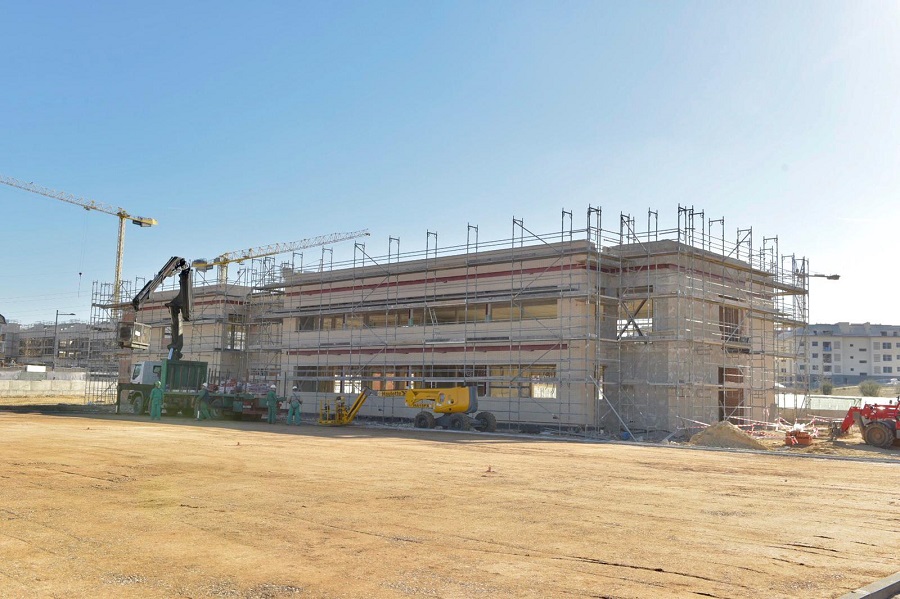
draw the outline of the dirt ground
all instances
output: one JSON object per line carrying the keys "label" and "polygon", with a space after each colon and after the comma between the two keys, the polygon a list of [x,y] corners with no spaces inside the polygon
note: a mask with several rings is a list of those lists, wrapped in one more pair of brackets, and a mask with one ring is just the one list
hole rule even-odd
{"label": "dirt ground", "polygon": [[740,451],[619,443],[593,443],[518,436],[362,427],[330,428],[165,418],[160,424],[129,415],[49,415],[0,412],[0,597],[443,597],[835,597],[899,571],[897,540],[900,536],[900,449],[878,451],[850,438],[799,449]]}

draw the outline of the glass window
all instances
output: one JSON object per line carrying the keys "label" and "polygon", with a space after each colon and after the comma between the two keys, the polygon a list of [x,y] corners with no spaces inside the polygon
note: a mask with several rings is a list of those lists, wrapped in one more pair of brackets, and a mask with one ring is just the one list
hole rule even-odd
{"label": "glass window", "polygon": [[393,328],[400,325],[400,315],[396,312],[389,312],[385,313],[373,313],[367,314],[365,319],[368,326],[372,328],[382,328],[389,327]]}
{"label": "glass window", "polygon": [[512,320],[514,309],[518,314],[518,306],[512,306],[509,304],[492,304],[490,309],[491,311],[491,320],[497,322],[506,322]]}
{"label": "glass window", "polygon": [[464,307],[452,306],[441,306],[432,309],[435,324],[453,324],[462,323],[464,316]]}
{"label": "glass window", "polygon": [[342,328],[343,324],[343,317],[339,315],[332,316],[326,316],[321,319],[321,326],[322,330],[338,330]]}
{"label": "glass window", "polygon": [[522,302],[522,318],[545,319],[552,319],[557,318],[558,311],[557,306],[557,302],[554,298],[549,300],[533,300]]}
{"label": "glass window", "polygon": [[320,322],[320,318],[313,316],[309,316],[305,317],[298,317],[296,320],[296,331],[312,331],[317,330]]}
{"label": "glass window", "polygon": [[487,320],[488,306],[487,304],[469,304],[464,308],[465,312],[465,317],[467,322],[484,322]]}
{"label": "glass window", "polygon": [[741,329],[740,320],[741,314],[738,308],[723,306],[719,306],[719,326],[723,339],[727,340],[740,341]]}

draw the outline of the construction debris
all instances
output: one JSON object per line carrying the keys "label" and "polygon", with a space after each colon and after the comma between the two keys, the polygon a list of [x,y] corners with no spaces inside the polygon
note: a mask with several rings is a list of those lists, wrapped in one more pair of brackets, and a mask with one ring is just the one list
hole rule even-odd
{"label": "construction debris", "polygon": [[730,422],[722,421],[710,426],[704,430],[692,436],[689,443],[697,446],[743,449],[767,450],[766,446],[752,437]]}

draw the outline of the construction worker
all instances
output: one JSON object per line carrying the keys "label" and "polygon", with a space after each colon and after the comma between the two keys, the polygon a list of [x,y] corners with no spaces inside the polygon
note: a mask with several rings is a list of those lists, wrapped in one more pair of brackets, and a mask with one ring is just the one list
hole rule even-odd
{"label": "construction worker", "polygon": [[151,420],[161,420],[161,413],[163,401],[163,393],[160,380],[156,382],[150,393],[150,412]]}
{"label": "construction worker", "polygon": [[270,425],[276,423],[278,404],[278,399],[276,395],[276,385],[272,384],[265,399],[268,410],[268,416],[267,421]]}
{"label": "construction worker", "polygon": [[203,383],[198,398],[199,409],[198,412],[197,420],[212,419],[212,415],[210,411],[210,396],[207,383]]}
{"label": "construction worker", "polygon": [[287,424],[292,424],[301,425],[301,409],[302,401],[299,394],[297,386],[293,386],[291,397],[289,403],[289,409],[287,419]]}

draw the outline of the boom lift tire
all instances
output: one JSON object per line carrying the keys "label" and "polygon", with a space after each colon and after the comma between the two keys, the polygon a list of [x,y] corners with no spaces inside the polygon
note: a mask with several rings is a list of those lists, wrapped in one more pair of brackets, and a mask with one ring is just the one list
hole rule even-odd
{"label": "boom lift tire", "polygon": [[435,425],[435,418],[432,413],[425,411],[421,411],[415,416],[414,423],[414,427],[417,428],[432,429]]}
{"label": "boom lift tire", "polygon": [[495,432],[497,427],[496,417],[491,412],[480,412],[475,417],[479,424],[476,426],[477,430],[484,432]]}
{"label": "boom lift tire", "polygon": [[469,425],[468,418],[464,414],[458,413],[454,413],[449,416],[448,423],[448,428],[451,430],[463,431],[469,429]]}
{"label": "boom lift tire", "polygon": [[891,446],[895,438],[894,431],[890,428],[888,424],[882,421],[876,421],[866,425],[863,435],[864,439],[867,444],[877,447],[887,448]]}

